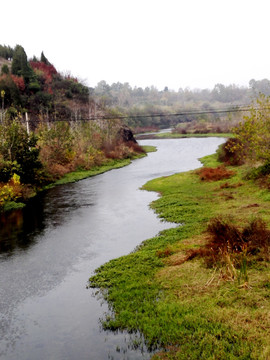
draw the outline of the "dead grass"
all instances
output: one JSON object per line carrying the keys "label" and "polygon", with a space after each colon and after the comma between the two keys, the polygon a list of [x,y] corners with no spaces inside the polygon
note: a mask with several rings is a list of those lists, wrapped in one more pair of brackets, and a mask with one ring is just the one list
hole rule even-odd
{"label": "dead grass", "polygon": [[243,185],[243,183],[241,182],[235,184],[231,184],[227,182],[223,184],[221,184],[219,188],[222,189],[234,189],[239,187]]}
{"label": "dead grass", "polygon": [[186,262],[198,257],[203,259],[208,268],[220,268],[219,277],[225,280],[234,280],[236,277],[236,268],[243,266],[243,261],[251,262],[258,261],[270,261],[270,233],[265,222],[260,218],[253,219],[247,224],[241,228],[237,227],[230,218],[224,218],[218,217],[211,220],[208,225],[206,233],[195,238],[189,239],[182,242],[180,248],[174,248],[168,247],[157,252],[157,256],[163,258],[165,263],[169,266],[180,266]]}
{"label": "dead grass", "polygon": [[216,181],[224,179],[227,179],[231,177],[235,174],[234,171],[228,169],[224,166],[223,165],[215,168],[205,167],[202,168],[196,171],[196,172],[199,176],[201,181]]}

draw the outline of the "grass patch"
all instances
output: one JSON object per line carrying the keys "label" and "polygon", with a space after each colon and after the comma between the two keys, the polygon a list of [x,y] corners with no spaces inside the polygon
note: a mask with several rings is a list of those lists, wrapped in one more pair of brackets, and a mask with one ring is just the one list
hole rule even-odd
{"label": "grass patch", "polygon": [[23,209],[21,208],[25,207],[25,204],[20,202],[11,201],[6,203],[5,203],[3,207],[0,212],[6,212],[18,209]]}
{"label": "grass patch", "polygon": [[[231,178],[208,182],[202,181],[194,171],[156,179],[147,183],[143,188],[147,190],[159,192],[162,196],[151,205],[161,218],[180,224],[178,227],[164,231],[157,237],[147,240],[132,253],[111,261],[99,268],[94,276],[90,279],[89,286],[99,288],[110,305],[112,311],[103,318],[103,328],[114,330],[124,329],[141,332],[149,348],[164,349],[154,355],[154,359],[270,359],[270,353],[270,284],[269,261],[263,256],[256,252],[257,245],[251,247],[247,262],[241,260],[237,266],[232,263],[236,273],[235,277],[228,277],[229,262],[220,265],[218,260],[208,266],[202,256],[190,256],[211,243],[208,237],[219,233],[224,234],[223,223],[213,223],[213,219],[227,219],[229,215],[233,221],[225,224],[229,228],[228,233],[235,239],[252,236],[260,242],[254,234],[263,233],[268,240],[268,232],[266,225],[270,220],[270,198],[268,190],[260,188],[252,180],[243,179],[246,167],[235,168]],[[217,155],[203,159],[209,164],[218,164]],[[222,240],[217,236],[218,242]]]}
{"label": "grass patch", "polygon": [[80,170],[73,172],[68,173],[63,176],[63,177],[52,184],[50,184],[45,188],[47,189],[51,188],[55,186],[74,182],[103,173],[110,170],[120,168],[128,165],[132,162],[131,161],[130,159],[123,159],[119,160],[112,160],[103,165],[94,167],[89,170]]}
{"label": "grass patch", "polygon": [[157,151],[157,147],[148,145],[144,145],[143,147],[142,145],[143,150],[147,153],[151,152],[155,152]]}
{"label": "grass patch", "polygon": [[194,133],[190,134],[172,133],[160,133],[155,135],[156,138],[163,138],[167,139],[178,138],[190,138],[197,137],[195,138],[213,137],[217,137],[228,138],[232,136],[232,134],[230,133],[210,133],[200,134]]}

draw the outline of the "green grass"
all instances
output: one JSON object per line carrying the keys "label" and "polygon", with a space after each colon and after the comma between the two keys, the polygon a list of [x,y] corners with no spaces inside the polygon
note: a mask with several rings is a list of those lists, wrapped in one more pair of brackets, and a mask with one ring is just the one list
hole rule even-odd
{"label": "green grass", "polygon": [[197,134],[191,134],[165,133],[155,134],[156,139],[157,138],[163,138],[167,139],[176,138],[188,138],[195,137],[199,138],[204,137],[229,137],[227,138],[232,137],[232,134],[230,133],[215,133]]}
{"label": "green grass", "polygon": [[[167,352],[161,351],[152,357],[155,359],[270,359],[269,339],[270,335],[270,284],[269,263],[264,261],[247,264],[247,270],[249,281],[249,287],[242,287],[235,281],[226,281],[220,268],[207,268],[200,257],[189,261],[182,261],[187,251],[202,246],[205,242],[205,231],[208,221],[217,215],[230,216],[240,225],[259,215],[269,223],[270,217],[270,201],[269,191],[258,187],[251,181],[243,180],[242,175],[247,170],[241,167],[232,178],[211,183],[200,181],[198,175],[193,171],[153,180],[147,183],[143,188],[147,190],[159,192],[162,196],[151,205],[161,218],[180,224],[178,227],[163,231],[159,236],[146,241],[131,254],[111,261],[99,268],[96,273],[90,280],[90,286],[99,288],[113,310],[102,319],[104,328],[113,330],[122,329],[142,333],[149,348],[164,348]],[[218,164],[216,156],[203,158],[207,164]]]}
{"label": "green grass", "polygon": [[[75,182],[90,177],[101,174],[108,171],[126,166],[130,164],[132,159],[133,160],[146,156],[145,152],[132,157],[133,158],[110,160],[105,164],[91,168],[90,170],[79,170],[72,172],[68,173],[58,180],[53,183],[47,185],[38,191],[42,191],[50,189],[56,186]],[[5,212],[15,210],[23,207],[27,204],[19,202],[19,203],[13,201],[5,204],[0,210],[0,212]],[[33,190],[31,197],[37,194]],[[153,149],[149,149],[149,151],[156,151]],[[154,148],[153,146],[148,148]]]}
{"label": "green grass", "polygon": [[25,205],[24,203],[11,201],[6,203],[5,203],[3,207],[0,212],[6,212],[18,209],[22,209]]}
{"label": "green grass", "polygon": [[74,182],[106,172],[110,170],[120,168],[128,165],[131,163],[131,159],[127,158],[129,159],[116,160],[112,160],[103,165],[98,166],[94,167],[89,170],[80,170],[73,172],[68,173],[65,175],[60,179],[53,183],[46,186],[46,189],[48,189],[58,185],[60,185]]}
{"label": "green grass", "polygon": [[143,148],[143,150],[147,153],[152,152],[156,152],[157,150],[157,148],[155,146],[145,145],[141,147]]}

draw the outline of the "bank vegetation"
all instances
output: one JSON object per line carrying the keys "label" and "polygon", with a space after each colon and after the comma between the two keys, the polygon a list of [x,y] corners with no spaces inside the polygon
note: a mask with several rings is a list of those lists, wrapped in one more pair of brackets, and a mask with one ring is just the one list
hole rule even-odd
{"label": "bank vegetation", "polygon": [[149,350],[154,351],[152,359],[270,359],[270,269],[269,265],[270,255],[270,205],[269,126],[270,122],[269,99],[261,95],[255,108],[234,130],[234,138],[230,139],[219,149],[218,153],[201,159],[205,167],[198,170],[178,174],[153,180],[144,185],[143,189],[157,192],[162,196],[151,204],[161,219],[180,225],[162,232],[156,237],[145,241],[131,254],[115,259],[100,267],[90,279],[89,286],[98,289],[110,305],[110,310],[102,320],[103,328],[113,330],[125,330],[141,334],[141,344],[136,337],[136,347],[146,343]]}

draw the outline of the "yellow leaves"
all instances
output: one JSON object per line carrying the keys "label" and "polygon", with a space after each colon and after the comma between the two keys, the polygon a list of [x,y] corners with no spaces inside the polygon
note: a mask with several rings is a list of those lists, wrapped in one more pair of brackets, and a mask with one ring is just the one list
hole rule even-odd
{"label": "yellow leaves", "polygon": [[14,201],[20,197],[21,195],[21,191],[20,176],[14,173],[12,177],[7,184],[3,185],[0,185],[0,206],[1,206],[5,203],[10,201]]}
{"label": "yellow leaves", "polygon": [[[270,97],[262,95],[257,99],[256,107],[252,107],[250,110],[250,115],[242,117],[244,121],[239,123],[237,127],[232,130],[235,136],[240,142],[242,145],[243,155],[247,155],[251,160],[260,160],[269,161],[270,147]],[[232,152],[237,149],[231,149]]]}
{"label": "yellow leaves", "polygon": [[19,185],[20,183],[20,176],[15,173],[14,172],[12,179],[13,184],[15,185]]}

